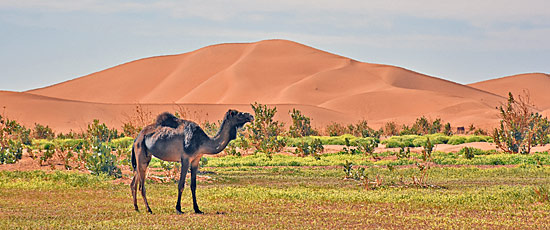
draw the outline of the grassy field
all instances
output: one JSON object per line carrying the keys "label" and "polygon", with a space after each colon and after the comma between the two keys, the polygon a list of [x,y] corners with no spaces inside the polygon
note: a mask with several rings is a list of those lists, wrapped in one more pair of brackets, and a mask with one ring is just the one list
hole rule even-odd
{"label": "grassy field", "polygon": [[[550,204],[547,197],[550,186],[550,166],[537,167],[534,163],[503,167],[488,166],[432,167],[427,172],[427,188],[413,185],[411,178],[419,176],[419,169],[413,166],[403,166],[392,170],[375,164],[364,166],[367,177],[373,182],[377,176],[382,184],[375,189],[366,190],[364,181],[345,179],[343,167],[336,164],[329,166],[222,166],[222,162],[236,162],[238,158],[226,157],[209,160],[206,167],[201,168],[203,178],[209,178],[198,183],[198,201],[204,215],[193,214],[191,196],[188,185],[185,190],[182,202],[183,215],[177,215],[174,207],[177,195],[177,183],[160,184],[147,180],[147,195],[154,214],[134,211],[129,186],[109,178],[74,172],[44,172],[40,171],[20,172],[0,171],[0,229],[34,228],[47,229],[85,228],[90,229],[116,228],[121,229],[256,229],[261,228],[309,229],[424,228],[483,229],[550,229]],[[307,161],[303,157],[280,156],[293,158],[297,162]],[[139,207],[143,210],[143,203],[139,195]]]}

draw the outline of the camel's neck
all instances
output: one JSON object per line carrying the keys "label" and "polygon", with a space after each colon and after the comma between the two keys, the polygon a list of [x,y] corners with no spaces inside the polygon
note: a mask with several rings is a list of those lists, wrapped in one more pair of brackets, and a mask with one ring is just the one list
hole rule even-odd
{"label": "camel's neck", "polygon": [[230,125],[226,122],[224,121],[221,126],[220,129],[216,135],[208,140],[206,142],[204,146],[205,152],[208,153],[212,154],[216,154],[220,152],[227,146],[230,141],[236,138],[237,131],[236,127]]}

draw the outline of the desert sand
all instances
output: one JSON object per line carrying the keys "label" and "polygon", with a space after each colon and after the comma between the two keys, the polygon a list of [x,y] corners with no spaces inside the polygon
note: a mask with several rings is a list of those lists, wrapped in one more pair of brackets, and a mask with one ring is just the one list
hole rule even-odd
{"label": "desert sand", "polygon": [[197,121],[216,121],[222,118],[225,111],[230,108],[251,112],[250,104],[256,102],[278,107],[276,119],[289,123],[288,111],[295,107],[311,118],[314,126],[321,128],[332,122],[349,123],[366,120],[375,128],[389,121],[405,124],[409,124],[422,115],[432,119],[440,118],[454,126],[468,126],[472,124],[484,128],[494,127],[498,122],[496,106],[506,101],[507,90],[516,93],[528,88],[539,111],[547,114],[550,110],[550,99],[548,91],[550,77],[545,74],[529,74],[508,77],[466,85],[460,84],[393,66],[365,63],[343,57],[287,40],[267,40],[253,43],[222,44],[205,47],[189,53],[140,59],[82,77],[50,86],[23,92],[0,92],[0,107],[5,115],[28,126],[38,123],[47,125],[61,132],[84,129],[93,119],[98,119],[112,127],[118,128],[134,116],[136,104],[152,114],[167,111],[187,110],[189,119]]}

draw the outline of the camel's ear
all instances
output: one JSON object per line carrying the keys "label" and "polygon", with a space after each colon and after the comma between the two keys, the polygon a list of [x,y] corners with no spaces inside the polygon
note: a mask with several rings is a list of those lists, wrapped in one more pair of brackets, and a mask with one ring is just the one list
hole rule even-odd
{"label": "camel's ear", "polygon": [[235,110],[230,110],[229,112],[231,116],[235,116],[239,113]]}

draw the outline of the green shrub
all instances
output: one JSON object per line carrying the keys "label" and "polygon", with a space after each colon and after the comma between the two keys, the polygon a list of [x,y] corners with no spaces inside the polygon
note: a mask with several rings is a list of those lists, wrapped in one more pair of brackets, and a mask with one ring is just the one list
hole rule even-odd
{"label": "green shrub", "polygon": [[55,134],[52,129],[48,126],[44,126],[40,124],[35,123],[35,126],[33,130],[33,137],[36,139],[46,139],[50,140],[54,138],[55,136]]}
{"label": "green shrub", "polygon": [[134,138],[130,137],[123,137],[115,139],[114,139],[109,142],[108,143],[109,146],[114,149],[119,148],[130,148],[132,145],[134,141]]}
{"label": "green shrub", "polygon": [[477,142],[491,142],[492,140],[492,138],[488,136],[472,135],[467,137],[466,143]]}
{"label": "green shrub", "polygon": [[364,153],[366,155],[370,155],[375,159],[379,160],[380,159],[374,152],[376,147],[378,146],[379,142],[377,139],[359,139],[355,141],[355,146],[357,146],[357,151]]}
{"label": "green shrub", "polygon": [[466,143],[467,139],[466,137],[462,136],[455,136],[457,135],[453,136],[449,139],[448,144],[453,145],[457,145],[461,144]]}
{"label": "green shrub", "polygon": [[222,121],[218,121],[217,123],[206,121],[201,125],[206,134],[212,137],[216,135],[218,133],[219,129],[220,126]]}
{"label": "green shrub", "polygon": [[100,123],[98,119],[94,119],[92,123],[88,124],[87,133],[86,133],[88,138],[93,139],[97,139],[102,142],[107,142],[111,140],[119,137],[118,131],[115,129],[109,129],[104,123]]}
{"label": "green shrub", "polygon": [[91,171],[92,174],[96,175],[105,174],[111,176],[117,177],[118,178],[122,176],[121,170],[116,166],[117,160],[116,156],[111,153],[111,148],[106,144],[98,140],[95,140],[92,145],[91,153],[88,156],[85,164],[87,169]]}
{"label": "green shrub", "polygon": [[497,147],[506,152],[511,153],[516,153],[529,154],[532,146],[540,145],[548,143],[548,135],[550,132],[550,123],[547,118],[531,110],[533,106],[530,103],[528,95],[525,97],[519,96],[517,101],[510,92],[507,104],[499,107],[501,121],[500,122],[500,127],[494,129],[492,136]]}
{"label": "green shrub", "polygon": [[291,137],[300,137],[307,136],[318,135],[318,132],[312,128],[310,118],[302,114],[300,110],[293,109],[292,111],[289,111],[289,115],[290,114],[292,119],[292,123],[290,127],[289,128],[289,133]]}
{"label": "green shrub", "polygon": [[261,152],[266,153],[270,158],[272,154],[281,151],[286,144],[285,139],[279,139],[278,136],[283,132],[283,128],[284,124],[278,122],[273,120],[273,118],[277,111],[276,107],[272,108],[269,108],[265,105],[256,103],[251,105],[255,113],[254,120],[252,123],[247,125],[248,131],[246,138],[250,140],[250,145],[256,149],[256,152]]}
{"label": "green shrub", "polygon": [[326,126],[325,131],[329,136],[340,136],[345,134],[349,134],[347,128],[343,125],[338,123],[333,122],[330,124]]}
{"label": "green shrub", "polygon": [[[314,141],[312,140],[318,139],[321,141],[322,145],[346,145],[346,139],[350,142],[361,141],[365,141],[369,140],[371,141],[375,141],[378,143],[380,142],[379,139],[373,137],[369,137],[363,138],[357,137],[350,134],[344,134],[346,135],[336,136],[310,136],[295,138],[288,138],[287,141],[287,145],[292,147],[296,147],[302,142],[306,142],[310,144]],[[280,139],[283,137],[279,137]]]}
{"label": "green shrub", "polygon": [[26,129],[26,128],[15,121],[0,116],[0,164],[10,164],[15,163],[22,158],[22,154],[24,146],[31,144],[30,129]]}
{"label": "green shrub", "polygon": [[465,158],[470,159],[470,160],[474,158],[475,154],[474,153],[474,148],[469,147],[466,147],[462,148],[459,152],[459,154],[463,154]]}
{"label": "green shrub", "polygon": [[13,140],[8,140],[1,146],[0,147],[0,164],[11,164],[15,163],[22,158],[23,146],[19,141]]}
{"label": "green shrub", "polygon": [[324,149],[320,139],[314,139],[311,143],[303,142],[299,143],[295,151],[295,154],[302,156],[302,157],[312,155],[316,160],[320,160],[320,155],[319,155]]}
{"label": "green shrub", "polygon": [[382,143],[386,145],[386,148],[395,148],[406,147],[401,145],[403,144],[398,140],[394,139],[393,139],[385,139],[387,140],[383,140]]}

